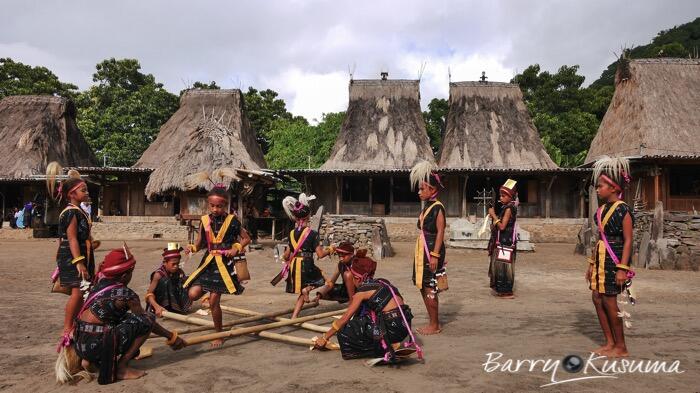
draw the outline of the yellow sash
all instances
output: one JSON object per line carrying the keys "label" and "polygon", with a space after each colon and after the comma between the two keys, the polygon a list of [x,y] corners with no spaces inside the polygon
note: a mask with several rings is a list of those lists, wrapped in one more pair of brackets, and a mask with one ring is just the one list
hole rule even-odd
{"label": "yellow sash", "polygon": [[[294,274],[294,289],[295,293],[301,293],[302,269],[303,256],[295,256],[293,260],[290,263],[290,274]],[[303,245],[299,245],[298,240],[294,237],[295,232],[294,228],[290,233],[290,240],[293,248],[292,252]],[[301,233],[299,239],[308,238],[307,233],[311,231],[307,226]],[[298,255],[300,251],[296,253]]]}
{"label": "yellow sash", "polygon": [[[599,239],[596,244],[596,250],[598,257],[598,266],[597,270],[598,278],[598,285],[599,293],[602,287],[604,293],[605,283],[605,259],[607,250],[601,236],[599,235]],[[604,217],[600,226],[604,229],[607,224],[617,208],[623,201],[615,201]]]}
{"label": "yellow sash", "polygon": [[[214,260],[221,276],[230,294],[234,294],[236,290],[235,286],[226,268],[221,254],[217,252],[213,254],[209,251],[203,263],[191,274],[183,285],[183,287],[188,287],[191,282]],[[209,245],[220,244],[222,241],[234,217],[234,214],[229,214],[225,219],[223,225],[215,237],[212,232],[210,234],[210,219],[208,215],[202,216],[201,219],[201,224],[205,231],[206,240]]]}
{"label": "yellow sash", "polygon": [[[415,277],[415,284],[417,288],[422,289],[423,285],[422,280],[423,282],[424,267],[425,249],[422,238],[421,234],[419,232],[415,245],[414,261]],[[444,207],[442,203],[437,200],[423,212],[421,214],[419,218],[420,222],[420,231],[423,232],[423,223],[425,216],[427,216],[434,207],[439,205]]]}

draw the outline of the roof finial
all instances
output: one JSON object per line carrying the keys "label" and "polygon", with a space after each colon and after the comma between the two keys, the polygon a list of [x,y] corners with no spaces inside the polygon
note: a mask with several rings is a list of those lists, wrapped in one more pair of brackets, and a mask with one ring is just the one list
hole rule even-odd
{"label": "roof finial", "polygon": [[381,80],[387,80],[388,78],[388,72],[386,71],[382,71],[380,72],[381,78]]}
{"label": "roof finial", "polygon": [[488,79],[485,73],[485,71],[482,71],[482,74],[480,78],[478,79],[480,79],[480,83],[487,83],[487,79]]}

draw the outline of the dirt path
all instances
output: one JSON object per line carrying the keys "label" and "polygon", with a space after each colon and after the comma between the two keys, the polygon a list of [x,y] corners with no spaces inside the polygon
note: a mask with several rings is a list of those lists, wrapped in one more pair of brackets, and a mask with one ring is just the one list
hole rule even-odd
{"label": "dirt path", "polygon": [[[448,249],[450,291],[441,296],[441,312],[445,327],[442,335],[421,338],[426,354],[426,364],[407,363],[395,368],[368,368],[360,361],[343,361],[338,352],[314,353],[302,347],[245,337],[228,341],[221,350],[210,350],[205,346],[189,347],[177,353],[157,344],[152,358],[133,363],[149,373],[144,379],[101,386],[95,382],[60,388],[55,385],[53,370],[56,344],[61,325],[65,296],[49,293],[48,277],[54,266],[55,242],[47,240],[0,240],[3,256],[0,265],[0,285],[6,296],[0,307],[4,322],[0,327],[0,390],[23,392],[66,391],[134,392],[181,391],[292,391],[296,392],[389,391],[415,392],[444,391],[612,391],[621,392],[698,391],[700,363],[698,286],[700,275],[694,272],[639,271],[636,281],[641,302],[632,310],[634,327],[626,332],[633,360],[679,361],[683,373],[623,374],[614,379],[587,380],[540,388],[551,381],[552,373],[541,371],[545,359],[558,360],[572,353],[588,358],[587,350],[597,347],[602,338],[583,276],[586,259],[572,254],[573,245],[539,244],[536,253],[520,254],[516,267],[516,300],[501,300],[490,296],[486,274],[486,258],[483,252]],[[271,311],[291,307],[296,297],[284,293],[283,286],[273,287],[268,283],[280,266],[273,261],[271,249],[249,253],[249,265],[253,278],[242,296],[226,296],[223,303],[260,311]],[[377,276],[387,278],[397,285],[414,312],[416,326],[424,325],[426,314],[417,290],[411,284],[411,243],[397,243],[395,257],[380,262]],[[157,267],[164,242],[133,241],[129,243],[137,258],[137,267],[131,287],[141,294],[145,292],[149,272]],[[526,364],[518,372],[484,371],[487,353],[504,353],[497,362],[501,365],[507,359],[543,359],[530,373]],[[591,368],[586,375],[565,373],[561,368],[556,371],[555,381],[597,375]],[[107,248],[118,246],[119,242],[106,242],[97,258],[102,258]],[[312,337],[314,332],[281,330],[302,337]],[[329,272],[336,264],[325,259],[318,264]],[[200,255],[187,262],[186,271],[194,270]],[[317,311],[329,310],[333,304],[324,304]],[[167,320],[166,326],[181,326]]]}

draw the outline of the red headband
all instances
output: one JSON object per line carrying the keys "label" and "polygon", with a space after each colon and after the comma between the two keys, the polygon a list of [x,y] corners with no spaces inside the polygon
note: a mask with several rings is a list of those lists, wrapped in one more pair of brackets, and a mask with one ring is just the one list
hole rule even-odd
{"label": "red headband", "polygon": [[76,189],[86,183],[82,180],[79,182],[73,187],[68,191],[67,195],[76,190]]}
{"label": "red headband", "polygon": [[136,262],[133,256],[128,253],[124,248],[119,249],[114,249],[108,254],[106,256],[100,267],[99,274],[100,277],[109,278],[115,278],[133,269]]}
{"label": "red headband", "polygon": [[622,187],[605,174],[601,174],[600,177],[601,179],[610,185],[614,187],[617,191],[621,192],[622,191]]}
{"label": "red headband", "polygon": [[180,250],[165,250],[162,255],[164,260],[172,259],[177,258],[181,258],[181,252],[182,248],[178,249]]}
{"label": "red headband", "polygon": [[376,271],[377,263],[373,260],[369,258],[356,258],[353,262],[350,268],[351,273],[356,277],[364,280],[368,277],[373,277]]}
{"label": "red headband", "polygon": [[500,189],[500,191],[505,193],[507,194],[512,198],[513,198],[515,194],[514,190],[512,190],[504,186],[501,186]]}

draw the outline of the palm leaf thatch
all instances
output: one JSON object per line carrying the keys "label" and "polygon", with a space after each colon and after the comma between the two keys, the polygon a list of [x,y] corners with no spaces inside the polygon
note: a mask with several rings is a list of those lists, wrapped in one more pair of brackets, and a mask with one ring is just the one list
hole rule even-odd
{"label": "palm leaf thatch", "polygon": [[65,166],[94,166],[96,159],[77,126],[75,118],[76,110],[73,102],[65,98],[50,96],[9,96],[0,100],[0,172],[0,176],[12,178],[24,178],[35,175],[44,175],[49,162],[56,161]]}
{"label": "palm leaf thatch", "polygon": [[439,166],[445,168],[492,169],[513,169],[517,168],[536,169],[553,169],[557,167],[546,151],[524,103],[522,93],[518,85],[506,83],[452,82],[450,88],[449,109],[445,135],[438,155]]}
{"label": "palm leaf thatch", "polygon": [[149,198],[172,191],[192,189],[193,181],[199,187],[210,189],[213,185],[212,181],[198,180],[196,174],[203,172],[214,178],[213,182],[231,182],[239,179],[235,172],[239,169],[256,170],[265,168],[266,164],[261,150],[244,112],[243,96],[240,90],[197,90],[189,90],[181,97],[179,110],[162,126],[157,138],[144,153],[135,166],[154,168],[144,192]]}
{"label": "palm leaf thatch", "polygon": [[697,111],[700,106],[700,59],[682,59],[660,58],[658,59],[635,59],[620,63],[616,77],[615,93],[606,113],[592,142],[585,163],[589,164],[604,156],[620,156],[650,158],[659,157],[700,157],[700,116]]}
{"label": "palm leaf thatch", "polygon": [[366,169],[408,169],[421,160],[434,161],[420,106],[419,80],[351,80],[349,87],[349,103],[346,116],[329,158],[320,169],[329,170]]}

